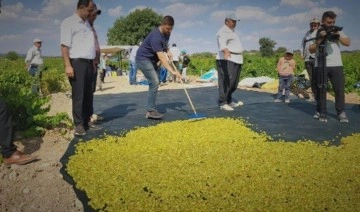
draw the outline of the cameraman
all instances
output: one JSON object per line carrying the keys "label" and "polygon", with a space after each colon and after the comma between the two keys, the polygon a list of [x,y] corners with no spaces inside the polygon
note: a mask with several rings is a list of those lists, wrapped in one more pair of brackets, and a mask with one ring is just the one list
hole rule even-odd
{"label": "cameraman", "polygon": [[[315,71],[324,71],[323,76],[325,86],[329,78],[332,85],[335,95],[335,107],[339,121],[342,122],[349,122],[349,121],[344,110],[345,108],[345,93],[344,88],[345,80],[342,61],[340,48],[340,44],[346,46],[350,46],[350,39],[340,30],[343,28],[335,27],[336,15],[333,11],[327,11],[323,13],[321,23],[322,23],[321,27],[317,31],[317,39],[314,43],[309,46],[310,53],[316,52]],[[320,76],[316,74],[317,89],[316,94],[317,103],[316,108],[316,112],[314,118],[318,119],[325,122],[328,120],[324,117],[320,117],[320,100],[321,96],[320,92],[321,87],[319,84],[322,80],[317,78]],[[324,49],[325,55],[326,53],[325,67],[318,67],[319,46],[321,45],[325,45]],[[326,108],[324,108],[323,114],[326,114]]]}

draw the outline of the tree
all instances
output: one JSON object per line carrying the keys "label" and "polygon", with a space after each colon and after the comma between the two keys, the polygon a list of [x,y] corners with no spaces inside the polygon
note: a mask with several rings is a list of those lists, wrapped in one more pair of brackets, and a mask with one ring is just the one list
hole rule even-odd
{"label": "tree", "polygon": [[287,48],[285,47],[278,47],[278,49],[276,51],[277,54],[284,54],[287,50]]}
{"label": "tree", "polygon": [[108,39],[108,45],[133,45],[138,44],[139,41],[144,39],[146,36],[154,27],[159,26],[163,17],[155,12],[151,8],[141,9],[137,9],[126,17],[121,17],[116,20],[112,28],[109,28],[107,35]]}
{"label": "tree", "polygon": [[260,51],[261,56],[265,57],[269,57],[273,55],[274,55],[274,48],[276,44],[277,43],[269,38],[264,38],[264,37],[259,39]]}
{"label": "tree", "polygon": [[16,60],[20,57],[19,56],[15,51],[11,51],[7,53],[5,57],[6,58],[10,60]]}

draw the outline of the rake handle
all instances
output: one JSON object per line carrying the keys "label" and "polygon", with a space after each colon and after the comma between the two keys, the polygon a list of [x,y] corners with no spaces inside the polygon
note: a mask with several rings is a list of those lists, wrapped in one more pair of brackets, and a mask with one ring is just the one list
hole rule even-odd
{"label": "rake handle", "polygon": [[[183,79],[180,79],[182,86],[188,99],[193,111],[194,111],[195,116],[197,116],[197,113],[190,97],[184,84],[182,80]],[[175,70],[175,71],[179,72],[178,71],[175,65],[172,60],[170,62],[173,67]]]}

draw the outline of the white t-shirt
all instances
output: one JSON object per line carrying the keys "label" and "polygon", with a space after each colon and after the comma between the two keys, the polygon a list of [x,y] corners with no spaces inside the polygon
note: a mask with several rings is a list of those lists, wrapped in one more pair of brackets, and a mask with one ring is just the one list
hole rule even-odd
{"label": "white t-shirt", "polygon": [[[327,41],[325,51],[327,55],[326,58],[326,66],[328,67],[332,67],[343,66],[340,48],[340,41],[333,42]],[[348,37],[341,31],[339,31],[340,36],[343,37]],[[319,61],[315,60],[315,65],[317,68],[318,64],[318,62]],[[317,48],[316,55],[317,57],[319,53]]]}
{"label": "white t-shirt", "polygon": [[137,51],[139,48],[139,47],[140,46],[136,45],[132,47],[129,57],[129,59],[131,62],[135,62],[136,55]]}
{"label": "white t-shirt", "polygon": [[168,50],[172,53],[173,57],[173,61],[177,61],[178,62],[180,58],[180,51],[178,47],[174,46],[175,47],[172,47]]}

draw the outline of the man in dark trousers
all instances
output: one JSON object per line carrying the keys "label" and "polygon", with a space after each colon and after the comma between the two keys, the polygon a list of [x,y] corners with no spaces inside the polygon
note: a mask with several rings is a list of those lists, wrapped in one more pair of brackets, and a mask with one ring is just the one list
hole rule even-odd
{"label": "man in dark trousers", "polygon": [[74,125],[75,125],[74,134],[78,136],[82,136],[86,134],[85,130],[90,128],[94,125],[89,121],[92,114],[93,90],[92,86],[94,71],[94,61],[96,54],[95,37],[91,26],[88,20],[94,11],[94,4],[92,0],[79,0],[77,4],[77,10],[73,15],[63,20],[61,24],[60,34],[61,42],[61,50],[65,67],[65,72],[69,79],[72,89],[72,109]]}
{"label": "man in dark trousers", "polygon": [[236,24],[238,20],[235,14],[229,14],[225,19],[225,23],[218,31],[216,35],[218,47],[218,53],[216,57],[216,62],[218,74],[219,100],[219,106],[221,110],[229,111],[233,111],[233,108],[243,105],[243,102],[239,101],[237,102],[232,99],[232,94],[237,88],[239,81],[240,74],[243,61],[243,48],[239,38],[235,30]]}
{"label": "man in dark trousers", "polygon": [[10,165],[14,164],[21,165],[29,163],[37,159],[36,158],[35,156],[28,155],[21,152],[17,150],[17,148],[14,144],[13,135],[14,135],[12,123],[12,117],[10,112],[4,100],[0,97],[0,140],[1,152],[3,159],[4,164],[6,165]]}

